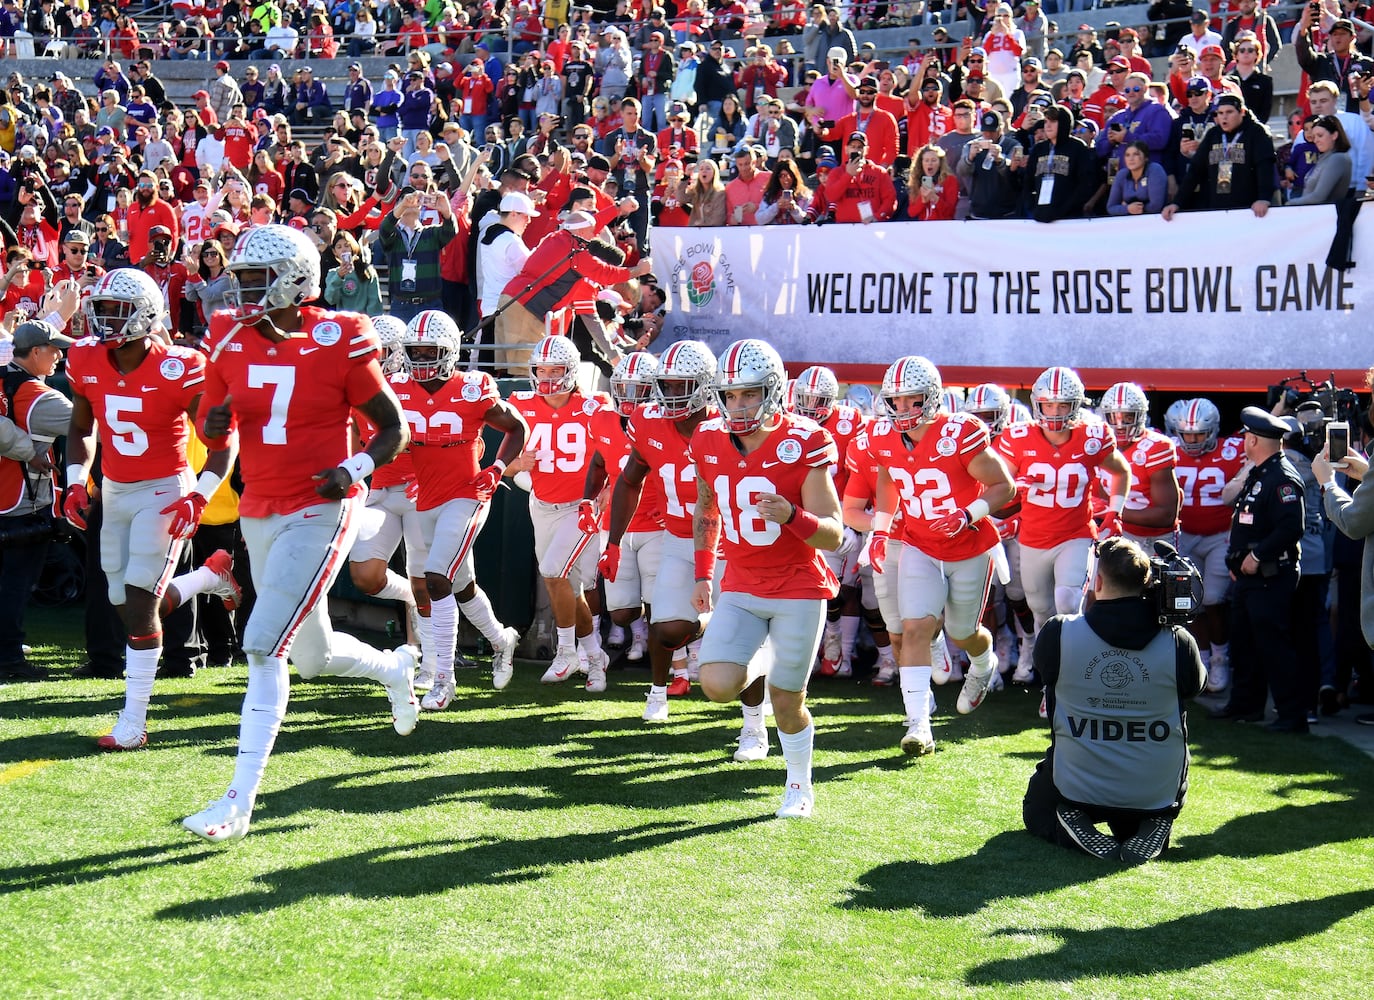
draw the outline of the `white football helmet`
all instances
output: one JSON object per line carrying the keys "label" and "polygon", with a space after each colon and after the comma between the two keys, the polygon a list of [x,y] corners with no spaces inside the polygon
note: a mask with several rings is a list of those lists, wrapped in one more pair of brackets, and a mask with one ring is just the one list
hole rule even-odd
{"label": "white football helmet", "polygon": [[383,371],[388,374],[404,370],[406,357],[404,346],[408,324],[390,314],[373,317],[373,324],[381,345]]}
{"label": "white football helmet", "polygon": [[303,233],[287,225],[269,224],[248,230],[239,237],[226,266],[235,279],[225,296],[226,302],[247,315],[295,306],[320,297],[320,255]]}
{"label": "white football helmet", "polygon": [[1100,414],[1113,430],[1119,440],[1123,442],[1132,442],[1140,438],[1146,429],[1148,416],[1148,397],[1139,385],[1129,382],[1120,382],[1111,386],[1103,396],[1099,408]]}
{"label": "white football helmet", "polygon": [[[567,336],[545,336],[533,349],[529,362],[529,376],[536,395],[551,396],[571,392],[576,385],[577,371],[582,358],[576,347]],[[562,368],[561,375],[541,379],[535,372],[538,367]]]}
{"label": "white football helmet", "polygon": [[810,366],[796,378],[794,393],[789,409],[801,416],[823,423],[831,416],[835,400],[839,394],[839,383],[832,370],[823,366]]}
{"label": "white football helmet", "polygon": [[[1066,367],[1057,366],[1045,370],[1034,382],[1031,394],[1031,409],[1034,421],[1045,430],[1058,431],[1071,427],[1078,419],[1086,398],[1084,386],[1076,372]],[[1068,413],[1062,416],[1048,417],[1043,413],[1043,404],[1051,402],[1066,403],[1070,405]]]}
{"label": "white football helmet", "polygon": [[1009,421],[1009,425],[1026,424],[1030,424],[1035,423],[1028,405],[1014,398],[1011,402]]}
{"label": "white football helmet", "polygon": [[949,413],[957,413],[961,411],[964,399],[964,390],[960,387],[947,387],[942,390],[941,399],[942,411]]}
{"label": "white football helmet", "polygon": [[[1220,429],[1220,414],[1218,409],[1209,399],[1197,398],[1189,401],[1178,421],[1177,428],[1180,439],[1180,449],[1187,455],[1196,457],[1210,452],[1216,445]],[[1201,434],[1206,435],[1202,440],[1190,443],[1182,438],[1183,434]]]}
{"label": "white football helmet", "polygon": [[[786,373],[782,360],[775,349],[762,340],[748,339],[734,342],[726,349],[719,362],[715,387],[718,405],[730,433],[741,435],[754,433],[784,410]],[[725,395],[727,390],[762,389],[762,399],[756,407],[728,408]]]}
{"label": "white football helmet", "polygon": [[610,383],[611,394],[617,410],[623,416],[630,416],[638,406],[648,403],[653,397],[658,361],[650,352],[637,351],[626,355],[618,362],[611,376]]}
{"label": "white football helmet", "polygon": [[[401,369],[418,381],[422,382],[439,379],[446,380],[453,375],[459,356],[461,334],[451,317],[439,310],[424,310],[417,314],[406,326],[402,343],[403,359]],[[423,350],[423,357],[415,356]]]}
{"label": "white football helmet", "polygon": [[1011,400],[1009,394],[1001,387],[993,383],[983,383],[971,388],[961,407],[961,412],[971,413],[984,421],[994,435],[1000,433],[1008,424],[1011,412]]}
{"label": "white football helmet", "polygon": [[162,323],[166,308],[166,300],[156,281],[144,271],[133,268],[118,268],[107,273],[94,284],[82,303],[87,332],[106,344],[117,345],[143,338],[151,333]]}
{"label": "white football helmet", "polygon": [[[880,395],[880,408],[899,431],[911,430],[920,424],[934,419],[939,414],[942,403],[942,389],[940,373],[933,363],[921,356],[908,356],[895,361],[885,372]],[[894,405],[897,397],[922,396],[920,407],[900,414]]]}
{"label": "white football helmet", "polygon": [[1163,420],[1166,434],[1177,438],[1179,421],[1187,410],[1193,401],[1186,399],[1179,399],[1174,402],[1166,409]]}
{"label": "white football helmet", "polygon": [[682,420],[708,406],[711,402],[716,371],[716,359],[708,347],[699,341],[681,341],[670,346],[660,359],[655,381],[655,396],[664,417],[673,420]]}

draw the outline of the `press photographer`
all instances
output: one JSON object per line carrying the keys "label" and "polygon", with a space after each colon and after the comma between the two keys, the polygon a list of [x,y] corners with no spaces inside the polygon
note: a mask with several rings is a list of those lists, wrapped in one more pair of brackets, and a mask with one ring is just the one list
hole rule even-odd
{"label": "press photographer", "polygon": [[[1026,830],[1053,843],[1083,851],[1099,859],[1141,863],[1158,857],[1168,846],[1172,825],[1186,796],[1189,759],[1185,702],[1203,689],[1207,673],[1192,635],[1183,627],[1200,605],[1201,581],[1195,568],[1166,545],[1156,546],[1170,553],[1151,560],[1134,541],[1115,537],[1098,544],[1093,606],[1083,615],[1053,617],[1038,635],[1034,649],[1035,666],[1046,683],[1046,705],[1051,724],[1051,745],[1030,780],[1022,806]],[[1105,822],[1110,835],[1096,828]]]}
{"label": "press photographer", "polygon": [[0,681],[43,679],[47,669],[26,662],[24,655],[24,618],[29,598],[45,564],[48,547],[55,530],[50,447],[53,440],[66,432],[72,407],[68,399],[46,385],[46,379],[55,372],[65,349],[74,343],[48,321],[23,322],[13,332],[13,359],[4,371],[0,412],[33,439],[37,456],[28,462],[0,456],[0,557]]}

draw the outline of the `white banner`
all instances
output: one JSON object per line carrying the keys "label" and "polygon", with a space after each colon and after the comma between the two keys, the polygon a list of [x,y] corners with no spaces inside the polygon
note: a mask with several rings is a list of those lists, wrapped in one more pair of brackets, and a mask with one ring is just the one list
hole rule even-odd
{"label": "white banner", "polygon": [[[1181,389],[1255,389],[1304,368],[1321,379],[1334,369],[1341,384],[1356,386],[1373,353],[1357,334],[1374,303],[1374,283],[1364,269],[1333,271],[1324,264],[1335,233],[1334,207],[1272,209],[1262,220],[1248,211],[1179,214],[1171,223],[1155,216],[1041,224],[1029,221],[916,223],[653,230],[653,268],[669,296],[665,340],[701,339],[718,352],[735,339],[758,336],[776,346],[793,371],[811,362],[835,366],[844,380],[876,380],[895,357],[916,352],[934,360],[951,385],[990,380],[1025,386],[1046,366],[1073,365],[1093,385],[1130,377],[1149,387]],[[1374,212],[1365,210],[1356,221],[1355,259],[1374,242]]]}

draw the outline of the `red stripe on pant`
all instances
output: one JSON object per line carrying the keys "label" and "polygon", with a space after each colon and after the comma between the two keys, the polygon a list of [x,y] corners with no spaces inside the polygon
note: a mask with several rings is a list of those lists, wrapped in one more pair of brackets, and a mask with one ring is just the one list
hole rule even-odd
{"label": "red stripe on pant", "polygon": [[341,514],[338,526],[329,544],[322,568],[313,581],[305,599],[292,621],[274,647],[273,657],[285,657],[300,627],[322,597],[328,580],[332,577],[346,554],[340,543],[347,533],[355,515],[355,504],[346,499],[341,504]]}

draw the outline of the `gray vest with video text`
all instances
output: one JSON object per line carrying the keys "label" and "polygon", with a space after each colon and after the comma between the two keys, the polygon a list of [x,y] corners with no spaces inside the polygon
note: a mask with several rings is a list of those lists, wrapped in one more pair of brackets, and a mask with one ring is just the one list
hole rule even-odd
{"label": "gray vest with video text", "polygon": [[1055,687],[1054,742],[1054,784],[1062,796],[1077,802],[1116,808],[1152,810],[1167,808],[1176,801],[1186,765],[1187,748],[1177,689],[1175,639],[1171,629],[1162,629],[1142,651],[1115,648],[1100,638],[1080,615],[1064,620],[1061,635],[1060,673]]}

